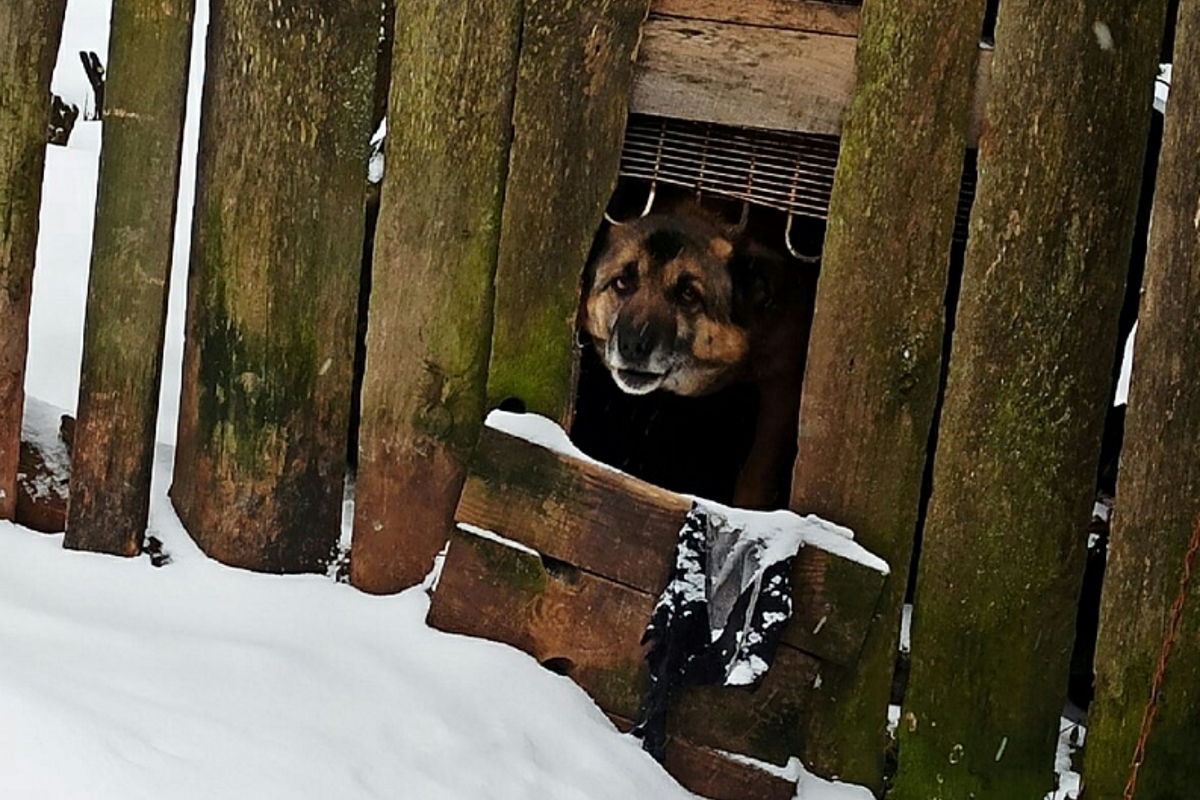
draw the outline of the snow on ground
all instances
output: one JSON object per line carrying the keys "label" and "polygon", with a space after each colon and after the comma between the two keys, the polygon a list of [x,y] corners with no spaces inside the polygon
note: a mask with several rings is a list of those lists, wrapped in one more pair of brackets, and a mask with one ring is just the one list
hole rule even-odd
{"label": "snow on ground", "polygon": [[[391,597],[372,597],[321,576],[279,577],[228,569],[206,559],[189,541],[161,490],[155,494],[150,528],[172,556],[172,564],[157,570],[145,558],[128,560],[61,550],[61,538],[0,524],[0,796],[67,799],[303,798],[689,798],[629,737],[620,735],[581,690],[510,647],[436,632],[423,625],[428,600],[420,589]],[[171,467],[172,449],[162,446],[156,466],[161,479]]]}

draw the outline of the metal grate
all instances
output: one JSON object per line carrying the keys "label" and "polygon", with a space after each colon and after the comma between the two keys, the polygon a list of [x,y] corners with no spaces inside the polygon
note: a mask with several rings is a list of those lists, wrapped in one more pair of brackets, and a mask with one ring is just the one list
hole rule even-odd
{"label": "metal grate", "polygon": [[[750,129],[643,115],[630,115],[620,165],[621,176],[688,188],[703,194],[713,194],[775,209],[795,215],[826,220],[840,140],[830,135]],[[955,228],[955,239],[964,242],[975,180],[972,158],[965,167]]]}

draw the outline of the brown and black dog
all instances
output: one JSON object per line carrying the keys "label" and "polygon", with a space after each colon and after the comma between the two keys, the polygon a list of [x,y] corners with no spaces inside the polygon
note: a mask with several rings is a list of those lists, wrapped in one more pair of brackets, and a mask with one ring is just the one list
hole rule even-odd
{"label": "brown and black dog", "polygon": [[779,477],[789,466],[795,451],[800,391],[812,312],[814,279],[692,203],[668,212],[654,214],[609,229],[585,273],[581,322],[615,383],[627,394],[643,394],[659,390],[685,396],[706,395],[738,382],[751,382],[758,388],[759,404],[754,440],[733,492],[734,504],[763,509],[780,505]]}

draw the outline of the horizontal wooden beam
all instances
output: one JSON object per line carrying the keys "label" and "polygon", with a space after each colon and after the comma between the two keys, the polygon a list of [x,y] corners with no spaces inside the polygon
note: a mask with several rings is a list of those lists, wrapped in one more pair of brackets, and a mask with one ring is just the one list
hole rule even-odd
{"label": "horizontal wooden beam", "polygon": [[[502,534],[548,557],[656,597],[665,586],[680,529],[693,501],[594,462],[567,456],[490,427],[484,428],[456,514],[457,521]],[[783,641],[823,660],[845,665],[855,663],[885,579],[878,570],[809,545],[800,550],[793,573],[794,614]]]}
{"label": "horizontal wooden beam", "polygon": [[690,0],[653,0],[650,12],[656,15],[731,23],[781,29],[817,32],[852,37],[858,34],[860,11],[859,6],[804,0]]}
{"label": "horizontal wooden beam", "polygon": [[[808,28],[769,27],[751,22],[757,12],[746,11],[747,19],[735,19],[736,14],[711,12],[706,19],[654,14],[645,22],[630,98],[630,112],[743,127],[837,135],[856,80],[854,62],[857,39],[844,31],[824,32],[820,22]],[[990,81],[991,50],[980,51],[979,72],[969,135],[970,147],[976,144]],[[653,8],[666,7],[673,14],[685,7],[718,6],[705,0],[658,0]],[[780,6],[820,6],[825,4],[780,2]],[[759,2],[746,7],[760,10],[775,3]]]}

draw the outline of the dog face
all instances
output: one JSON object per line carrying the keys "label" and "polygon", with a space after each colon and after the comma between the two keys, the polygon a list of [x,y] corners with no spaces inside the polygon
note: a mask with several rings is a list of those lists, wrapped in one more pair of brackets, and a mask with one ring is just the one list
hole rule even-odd
{"label": "dog face", "polygon": [[588,268],[583,306],[583,326],[618,386],[629,394],[644,394],[660,389],[688,397],[719,390],[735,378],[750,349],[747,328],[735,323],[734,245],[717,224],[700,215],[685,214],[656,214],[610,229],[605,243]]}

